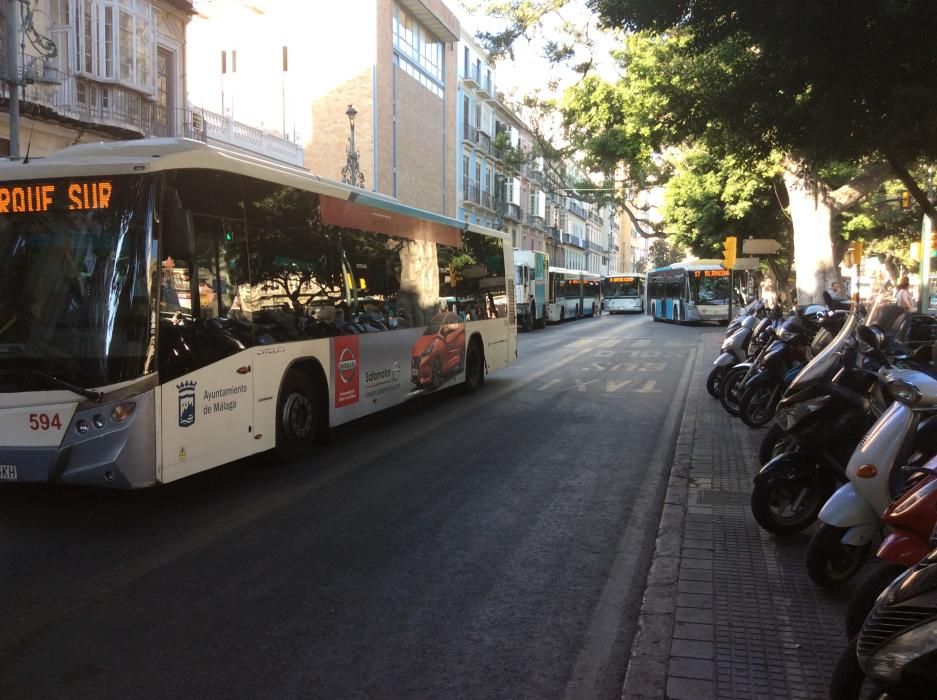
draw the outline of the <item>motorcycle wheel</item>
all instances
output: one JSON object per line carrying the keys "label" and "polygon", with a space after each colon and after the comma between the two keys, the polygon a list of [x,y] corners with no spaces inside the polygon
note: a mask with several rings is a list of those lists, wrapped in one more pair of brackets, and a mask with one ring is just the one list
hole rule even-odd
{"label": "motorcycle wheel", "polygon": [[858,546],[845,544],[840,542],[847,529],[823,524],[812,537],[807,550],[806,559],[807,572],[812,581],[823,588],[834,589],[841,586],[857,574],[864,564],[871,551],[871,544]]}
{"label": "motorcycle wheel", "polygon": [[747,368],[733,368],[727,372],[722,381],[720,399],[722,405],[726,412],[733,416],[739,416],[739,384],[748,371]]}
{"label": "motorcycle wheel", "polygon": [[759,384],[744,389],[739,400],[739,416],[746,425],[757,428],[765,425],[774,417],[776,403],[774,387],[769,384]]}
{"label": "motorcycle wheel", "polygon": [[850,598],[845,615],[845,621],[847,636],[852,637],[860,632],[868,613],[871,611],[878,596],[893,580],[906,570],[907,566],[882,561],[878,561],[872,570],[858,582]]}
{"label": "motorcycle wheel", "polygon": [[776,423],[770,426],[761,443],[759,449],[759,462],[762,467],[769,461],[776,456],[792,450],[796,446],[797,442],[795,435],[786,435],[780,426]]}
{"label": "motorcycle wheel", "polygon": [[752,492],[750,504],[752,513],[758,525],[767,531],[777,535],[786,535],[802,531],[816,521],[819,512],[833,491],[832,486],[826,483],[818,470],[810,481],[802,480],[793,482],[781,478],[760,480],[756,482]]}
{"label": "motorcycle wheel", "polygon": [[708,376],[706,382],[706,387],[707,391],[712,397],[717,398],[720,396],[721,390],[721,382],[726,372],[725,366],[714,366]]}

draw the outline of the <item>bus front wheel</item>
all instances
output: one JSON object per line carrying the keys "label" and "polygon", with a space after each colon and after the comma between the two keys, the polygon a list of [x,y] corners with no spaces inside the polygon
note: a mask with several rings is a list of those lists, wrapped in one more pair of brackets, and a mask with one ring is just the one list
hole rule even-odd
{"label": "bus front wheel", "polygon": [[463,386],[463,393],[468,394],[475,393],[484,382],[484,374],[485,364],[480,342],[474,338],[470,341],[466,357],[465,366],[466,377]]}
{"label": "bus front wheel", "polygon": [[316,438],[317,416],[314,385],[307,373],[294,369],[287,372],[281,387],[277,413],[276,445],[275,449],[277,457],[285,463],[294,462],[304,457],[309,453]]}

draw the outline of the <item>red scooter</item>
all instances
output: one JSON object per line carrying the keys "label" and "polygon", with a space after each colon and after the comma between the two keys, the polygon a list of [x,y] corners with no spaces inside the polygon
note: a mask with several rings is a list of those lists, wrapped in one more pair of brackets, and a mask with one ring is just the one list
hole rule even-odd
{"label": "red scooter", "polygon": [[933,548],[929,540],[937,525],[937,455],[923,466],[914,468],[909,485],[889,506],[884,515],[883,522],[890,530],[875,554],[880,561],[875,568],[858,583],[851,597],[846,614],[847,635],[851,638],[860,631],[864,621],[879,595],[895,578],[929,554]]}

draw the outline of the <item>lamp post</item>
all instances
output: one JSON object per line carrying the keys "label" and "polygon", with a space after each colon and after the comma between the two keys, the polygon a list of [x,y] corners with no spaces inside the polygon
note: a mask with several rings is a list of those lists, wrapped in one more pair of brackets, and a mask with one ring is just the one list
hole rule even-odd
{"label": "lamp post", "polygon": [[343,182],[359,187],[364,187],[364,176],[359,167],[359,160],[360,156],[355,144],[355,118],[358,112],[350,103],[345,113],[348,118],[350,127],[350,134],[348,142],[346,146],[346,163],[341,172]]}

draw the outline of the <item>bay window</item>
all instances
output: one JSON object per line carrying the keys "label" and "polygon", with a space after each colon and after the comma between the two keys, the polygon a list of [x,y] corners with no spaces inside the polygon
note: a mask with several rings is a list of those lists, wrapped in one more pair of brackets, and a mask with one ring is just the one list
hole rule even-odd
{"label": "bay window", "polygon": [[142,92],[153,94],[155,90],[154,72],[156,45],[156,19],[153,5],[147,0],[67,0],[70,13],[76,20],[75,25],[78,29],[75,44],[75,66],[78,73],[97,80],[117,82]]}

